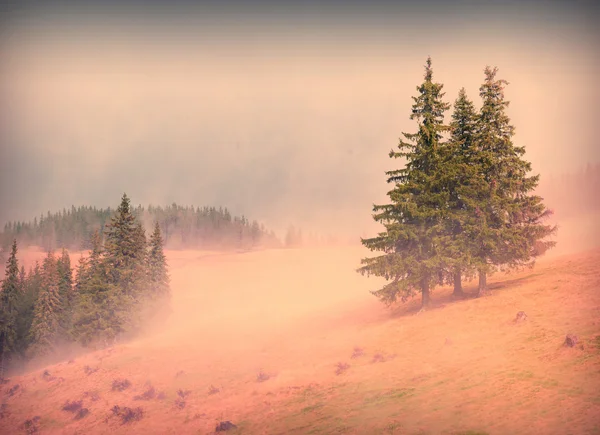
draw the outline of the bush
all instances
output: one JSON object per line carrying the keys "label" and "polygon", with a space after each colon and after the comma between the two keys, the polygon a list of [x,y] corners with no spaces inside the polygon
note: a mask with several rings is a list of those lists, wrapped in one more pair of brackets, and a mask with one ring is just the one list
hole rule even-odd
{"label": "bush", "polygon": [[112,388],[113,391],[123,391],[131,386],[131,384],[129,380],[125,379],[118,379],[113,381]]}
{"label": "bush", "polygon": [[122,407],[115,405],[111,410],[115,416],[121,417],[122,425],[133,421],[140,421],[143,417],[143,409],[139,407],[136,408]]}
{"label": "bush", "polygon": [[349,369],[350,365],[346,363],[338,362],[336,366],[336,375],[339,375],[343,373]]}
{"label": "bush", "polygon": [[71,412],[75,412],[81,409],[82,407],[82,401],[80,400],[78,401],[68,401],[63,405],[62,410],[64,411]]}

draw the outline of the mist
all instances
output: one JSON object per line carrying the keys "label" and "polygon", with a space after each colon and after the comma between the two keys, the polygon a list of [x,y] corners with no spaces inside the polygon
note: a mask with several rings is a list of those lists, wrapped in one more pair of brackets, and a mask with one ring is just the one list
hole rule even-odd
{"label": "mist", "polygon": [[[557,2],[495,5],[459,3],[456,9],[433,2],[421,7],[375,3],[371,8],[352,3],[345,8],[332,3],[285,9],[268,3],[219,7],[206,3],[195,7],[179,2],[170,11],[156,6],[143,13],[132,4],[79,7],[32,3],[6,15],[5,30],[0,41],[0,99],[3,103],[0,170],[0,221],[25,220],[72,205],[114,206],[124,191],[137,204],[223,205],[281,232],[291,223],[313,231],[359,236],[378,229],[370,217],[372,204],[386,200],[385,172],[401,164],[386,157],[404,131],[415,131],[416,125],[409,118],[415,87],[421,80],[426,56],[432,55],[435,79],[445,84],[446,102],[453,102],[461,86],[478,105],[478,91],[486,64],[499,66],[499,76],[508,80],[509,115],[516,127],[515,143],[526,146],[528,159],[542,178],[578,170],[590,161],[598,161],[593,107],[600,94],[597,86],[591,86],[600,71],[596,30],[590,23],[597,10],[590,5],[573,3],[572,8]],[[435,7],[447,14],[429,21],[427,8]]]}

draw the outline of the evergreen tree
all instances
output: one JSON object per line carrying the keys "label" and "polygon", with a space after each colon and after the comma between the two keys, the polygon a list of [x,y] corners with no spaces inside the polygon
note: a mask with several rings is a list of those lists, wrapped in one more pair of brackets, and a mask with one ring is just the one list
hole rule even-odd
{"label": "evergreen tree", "polygon": [[119,290],[114,284],[110,283],[108,266],[103,257],[103,249],[99,232],[95,231],[92,236],[90,257],[79,261],[75,286],[76,290],[72,327],[72,335],[74,339],[84,346],[105,345],[109,343],[123,332],[123,326],[126,322],[125,313],[126,308],[123,303],[123,298]]}
{"label": "evergreen tree", "polygon": [[19,305],[17,326],[18,350],[23,356],[31,343],[31,336],[30,332],[33,321],[35,305],[41,288],[42,280],[41,269],[39,264],[36,260],[35,268],[31,268],[25,280],[23,294]]}
{"label": "evergreen tree", "polygon": [[19,300],[21,295],[21,287],[19,277],[19,270],[17,256],[17,243],[15,239],[12,244],[11,251],[7,263],[5,271],[5,277],[0,288],[0,339],[2,340],[0,344],[0,358],[9,357],[17,350],[17,321]]}
{"label": "evergreen tree", "polygon": [[462,279],[465,274],[470,278],[473,274],[473,262],[471,256],[472,247],[470,237],[465,233],[465,229],[473,218],[473,203],[477,199],[475,193],[481,182],[474,137],[477,125],[477,113],[473,104],[467,97],[465,89],[462,87],[454,104],[454,110],[452,116],[450,141],[444,150],[444,168],[442,172],[449,195],[449,214],[446,224],[446,254],[449,269],[446,273],[447,280],[453,283],[454,287],[453,295],[461,298],[464,294],[462,288]]}
{"label": "evergreen tree", "polygon": [[62,310],[61,322],[61,326],[64,331],[70,331],[71,327],[73,304],[73,277],[70,259],[68,252],[63,248],[61,256],[57,263],[57,269],[59,277],[59,292]]}
{"label": "evergreen tree", "polygon": [[170,304],[171,291],[166,258],[163,251],[163,242],[160,227],[157,221],[150,239],[150,248],[147,258],[148,290],[145,296],[143,316],[145,321],[151,321],[155,324],[162,323],[170,313],[171,309]]}
{"label": "evergreen tree", "polygon": [[413,134],[404,133],[405,141],[401,139],[398,146],[400,151],[389,153],[391,158],[406,158],[406,168],[387,172],[389,183],[395,183],[395,187],[388,194],[392,204],[374,206],[374,219],[384,225],[385,231],[370,239],[361,239],[362,243],[372,251],[383,251],[383,255],[362,260],[362,267],[357,270],[362,274],[380,276],[391,282],[373,293],[386,304],[392,304],[399,297],[404,301],[419,291],[422,296],[422,308],[426,307],[429,302],[431,288],[437,283],[446,263],[441,248],[443,231],[442,220],[449,199],[440,179],[442,168],[442,134],[449,129],[444,124],[444,114],[450,106],[443,102],[442,84],[434,83],[430,57],[426,64],[424,82],[417,87],[418,95],[413,97],[414,103],[410,119],[418,121],[418,131]]}
{"label": "evergreen tree", "polygon": [[106,230],[105,256],[108,269],[110,283],[118,287],[124,296],[136,300],[144,275],[146,242],[143,228],[136,221],[131,211],[129,198],[124,193],[121,203]]}
{"label": "evergreen tree", "polygon": [[544,206],[542,197],[532,194],[539,182],[539,175],[528,175],[531,170],[531,164],[522,158],[526,148],[513,145],[514,129],[506,112],[509,102],[504,99],[504,91],[507,81],[496,78],[497,68],[486,67],[485,72],[486,79],[480,88],[480,93],[483,103],[478,119],[475,137],[479,167],[482,175],[482,181],[477,190],[477,201],[479,205],[475,210],[478,220],[477,224],[471,226],[471,233],[475,248],[470,252],[478,263],[479,283],[479,292],[485,290],[487,285],[487,274],[499,266],[505,268],[517,268],[534,263],[535,257],[554,246],[556,242],[543,240],[556,232],[556,227],[541,223],[552,213]]}
{"label": "evergreen tree", "polygon": [[40,292],[34,308],[34,316],[30,332],[31,338],[31,354],[35,356],[45,355],[53,352],[60,339],[60,319],[62,310],[59,289],[59,276],[57,266],[57,262],[52,251],[49,251],[47,256],[44,261],[42,268],[42,280]]}
{"label": "evergreen tree", "polygon": [[159,297],[160,298],[170,296],[170,286],[166,258],[163,251],[163,242],[160,227],[156,221],[156,223],[150,241],[150,248],[148,256],[148,271],[150,292],[153,298]]}

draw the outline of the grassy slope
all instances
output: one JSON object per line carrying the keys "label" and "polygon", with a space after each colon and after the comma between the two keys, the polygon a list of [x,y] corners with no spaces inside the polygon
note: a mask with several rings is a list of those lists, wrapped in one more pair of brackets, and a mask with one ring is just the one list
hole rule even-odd
{"label": "grassy slope", "polygon": [[[479,432],[491,434],[600,434],[600,250],[557,258],[515,275],[492,278],[493,296],[453,302],[448,288],[434,292],[435,306],[428,312],[415,316],[418,300],[388,312],[366,291],[377,287],[377,280],[362,278],[353,271],[363,250],[271,251],[239,255],[207,255],[191,252],[168,253],[172,268],[176,316],[170,328],[158,336],[119,346],[46,368],[56,380],[45,381],[41,370],[13,377],[0,393],[0,401],[6,404],[6,415],[0,422],[0,433],[21,433],[23,421],[39,414],[41,433],[211,433],[219,419],[232,420],[240,429],[228,433],[259,434],[375,433],[429,434]],[[144,419],[124,425],[109,410],[115,405],[144,408]],[[79,422],[60,408],[66,400],[81,400],[91,413]],[[166,395],[163,400],[138,401],[132,398],[147,389],[147,382]],[[561,346],[567,333],[577,334],[584,345],[570,350]],[[133,386],[122,392],[110,391],[115,378],[128,378]],[[182,410],[174,406],[178,389],[191,391]],[[529,315],[521,325],[512,322],[520,309]],[[339,361],[351,365],[342,375],[334,374]],[[363,347],[365,355],[351,359],[354,346]],[[273,377],[263,382],[256,382],[260,369]],[[10,398],[6,392],[17,383],[21,388]],[[207,394],[211,384],[221,389],[218,394]],[[93,402],[84,392],[96,392],[99,399]],[[387,359],[383,362],[372,362],[377,353]],[[86,376],[85,365],[99,370]]]}

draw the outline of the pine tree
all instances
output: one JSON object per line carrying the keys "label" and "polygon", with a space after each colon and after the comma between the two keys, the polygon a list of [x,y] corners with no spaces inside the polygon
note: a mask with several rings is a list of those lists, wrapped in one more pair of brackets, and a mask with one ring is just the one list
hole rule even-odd
{"label": "pine tree", "polygon": [[108,263],[103,259],[104,253],[99,232],[92,233],[90,258],[79,260],[75,285],[75,293],[72,326],[72,335],[75,340],[84,346],[90,346],[97,345],[104,346],[114,340],[119,334],[123,333],[126,320],[126,312],[128,305],[124,303],[124,297],[116,286],[110,282]]}
{"label": "pine tree", "polygon": [[105,256],[107,263],[110,283],[116,285],[124,295],[136,299],[144,274],[146,244],[145,235],[142,227],[136,221],[131,211],[129,198],[124,193],[121,203],[106,230]]}
{"label": "pine tree", "polygon": [[156,222],[150,241],[150,248],[148,256],[148,271],[150,292],[154,298],[170,297],[170,286],[166,258],[163,251],[163,240],[158,222]]}
{"label": "pine tree", "polygon": [[62,311],[62,315],[60,321],[63,331],[70,331],[71,327],[73,304],[73,277],[70,259],[68,252],[63,248],[61,256],[57,263],[57,269],[59,277],[59,292]]}
{"label": "pine tree", "polygon": [[486,67],[485,72],[486,79],[480,88],[480,93],[483,103],[478,119],[475,137],[478,163],[483,178],[476,190],[479,206],[475,210],[478,220],[477,224],[471,226],[471,238],[476,244],[471,253],[477,260],[479,277],[479,293],[487,288],[487,274],[498,267],[507,268],[518,268],[527,265],[531,266],[537,256],[554,246],[556,242],[544,240],[556,232],[556,227],[542,224],[543,220],[551,215],[551,211],[544,206],[542,197],[530,194],[539,184],[539,175],[530,176],[531,164],[522,158],[526,148],[513,145],[512,139],[515,130],[506,112],[509,102],[504,99],[504,91],[507,81],[496,78],[497,68]]}
{"label": "pine tree", "polygon": [[59,289],[59,276],[57,266],[57,262],[52,251],[49,251],[47,256],[44,261],[42,268],[42,280],[40,292],[35,305],[34,316],[30,332],[31,338],[31,354],[35,356],[45,355],[53,352],[60,339],[60,319],[62,310]]}
{"label": "pine tree", "polygon": [[13,240],[10,254],[7,263],[5,271],[5,277],[0,288],[0,366],[3,366],[6,357],[10,359],[18,349],[17,334],[18,309],[21,295],[21,284],[19,278],[19,270],[17,256],[18,249],[16,240]]}
{"label": "pine tree", "polygon": [[384,225],[385,231],[370,239],[361,239],[362,243],[372,251],[383,251],[383,255],[362,260],[362,267],[357,270],[362,274],[379,276],[392,281],[373,293],[386,304],[394,303],[400,297],[403,301],[419,292],[422,296],[422,307],[429,305],[430,289],[437,283],[446,263],[441,250],[443,230],[442,225],[443,214],[449,199],[440,179],[443,146],[441,134],[449,129],[444,124],[444,114],[449,108],[449,104],[443,102],[442,84],[434,83],[430,57],[426,64],[424,82],[417,88],[418,96],[413,97],[414,103],[410,119],[418,121],[419,130],[415,134],[402,133],[407,141],[401,139],[398,146],[400,151],[389,153],[391,158],[406,158],[406,168],[386,172],[389,182],[396,185],[388,194],[392,204],[374,206],[374,219]]}
{"label": "pine tree", "polygon": [[449,195],[449,214],[446,224],[446,241],[445,245],[449,268],[446,272],[447,280],[453,283],[454,287],[453,295],[460,298],[464,295],[461,282],[464,275],[472,276],[474,267],[471,255],[472,250],[470,237],[465,233],[465,229],[473,219],[473,203],[476,198],[475,192],[481,183],[478,162],[476,158],[475,135],[477,124],[477,113],[472,101],[468,99],[465,89],[462,87],[454,104],[454,110],[452,116],[450,141],[444,150],[443,169],[442,173]]}
{"label": "pine tree", "polygon": [[167,263],[163,250],[163,242],[160,227],[157,221],[150,239],[150,248],[147,258],[148,290],[145,296],[143,316],[145,321],[151,321],[155,324],[162,323],[171,312],[170,301],[171,294]]}
{"label": "pine tree", "polygon": [[19,305],[17,326],[18,348],[19,352],[24,355],[31,342],[31,336],[30,332],[33,321],[35,305],[41,289],[42,281],[41,269],[39,264],[36,260],[35,268],[31,268],[25,280],[23,294]]}

